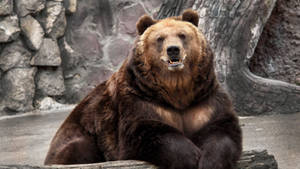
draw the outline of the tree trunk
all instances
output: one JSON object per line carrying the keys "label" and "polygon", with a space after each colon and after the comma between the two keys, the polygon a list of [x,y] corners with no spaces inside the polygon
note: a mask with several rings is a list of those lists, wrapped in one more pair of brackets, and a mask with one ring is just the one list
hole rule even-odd
{"label": "tree trunk", "polygon": [[[225,1],[213,0],[208,1],[200,0],[196,0],[193,5],[193,9],[197,10],[200,16],[199,28],[206,36],[214,51],[216,59],[216,71],[220,82],[228,91],[232,97],[236,109],[239,115],[252,115],[288,113],[300,112],[300,87],[295,85],[280,81],[259,77],[250,72],[249,67],[249,62],[253,54],[264,27],[275,5],[276,0],[223,0]],[[159,12],[159,18],[162,18],[178,14],[178,9],[182,9],[182,7],[173,8],[172,5],[167,6],[164,4],[172,4],[171,0],[164,2]]]}
{"label": "tree trunk", "polygon": [[249,62],[253,54],[263,29],[275,5],[276,0],[253,0],[249,1],[243,0],[224,0],[226,1],[213,0],[209,1],[197,0],[192,8],[197,10],[200,16],[199,29],[203,31],[215,52],[216,60],[216,71],[219,79],[223,86],[228,90],[232,97],[237,112],[241,115],[275,114],[282,113],[287,113],[300,112],[300,87],[285,82],[258,77],[249,71]]}

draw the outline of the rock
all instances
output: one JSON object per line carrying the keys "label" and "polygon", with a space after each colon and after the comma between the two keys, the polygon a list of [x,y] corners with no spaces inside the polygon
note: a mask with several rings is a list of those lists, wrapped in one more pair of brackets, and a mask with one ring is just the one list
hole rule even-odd
{"label": "rock", "polygon": [[[63,169],[61,168],[75,169],[79,168],[84,169],[110,169],[114,168],[123,169],[157,169],[157,167],[146,162],[140,161],[129,160],[125,160],[123,161],[111,161],[99,163],[90,164],[72,165],[61,165],[45,166],[41,166],[19,165],[0,165],[0,169],[6,169],[10,168],[19,169]],[[277,164],[274,158],[274,156],[270,155],[268,155],[266,150],[262,150],[264,151],[252,151],[244,152],[241,160],[236,168],[237,169],[278,169]]]}
{"label": "rock", "polygon": [[66,13],[69,14],[75,13],[77,8],[77,0],[64,0],[64,6],[66,10]]}
{"label": "rock", "polygon": [[26,68],[30,67],[30,64],[31,54],[25,47],[20,39],[15,41],[14,42],[9,44],[5,47],[0,55],[0,69],[2,69],[4,71],[8,71],[9,69],[16,68]]}
{"label": "rock", "polygon": [[13,11],[13,0],[0,0],[0,16],[3,15],[8,15],[12,13]]}
{"label": "rock", "polygon": [[130,34],[135,35],[136,31],[136,23],[139,17],[146,13],[145,10],[142,5],[141,5],[137,3],[137,4],[126,7],[121,10],[120,15],[120,32]]}
{"label": "rock", "polygon": [[65,15],[65,10],[63,6],[62,2],[54,1],[47,1],[46,5],[45,18],[43,18],[41,19],[45,29],[46,34],[55,39],[60,37],[64,35],[67,23]]}
{"label": "rock", "polygon": [[29,111],[33,109],[33,100],[35,93],[35,86],[34,79],[37,69],[35,68],[16,68],[7,72],[2,79],[1,84],[2,82],[3,94],[5,99],[4,103],[5,107],[5,110],[12,113]]}
{"label": "rock", "polygon": [[41,92],[41,95],[54,96],[58,96],[62,95],[65,90],[63,75],[62,70],[59,66],[58,68],[52,67],[39,67],[38,72],[36,76],[36,80],[38,92]]}
{"label": "rock", "polygon": [[59,46],[58,48],[57,42],[49,38],[45,38],[43,41],[43,42],[40,49],[36,54],[31,60],[30,64],[36,66],[60,66],[61,64],[61,60]]}
{"label": "rock", "polygon": [[300,77],[296,77],[295,82],[296,85],[300,85]]}
{"label": "rock", "polygon": [[33,50],[38,50],[40,47],[43,41],[44,32],[43,29],[38,21],[34,19],[31,15],[27,15],[26,17],[19,19],[21,20],[20,22],[21,28],[25,37],[25,39],[28,45],[28,47],[32,49]]}
{"label": "rock", "polygon": [[120,65],[127,56],[131,47],[131,43],[122,39],[123,38],[117,38],[110,42],[109,44],[106,48],[108,55],[108,56],[110,60],[114,67]]}
{"label": "rock", "polygon": [[89,65],[88,70],[84,65],[79,67],[72,71],[67,71],[67,73],[65,73],[66,95],[64,95],[67,104],[68,103],[76,103],[83,98],[93,89],[99,84],[104,81],[108,79],[113,73],[113,71],[102,65]]}
{"label": "rock", "polygon": [[[0,97],[2,97],[1,92],[2,94],[2,86],[1,81],[2,75],[3,73],[1,69],[0,70]],[[1,101],[0,99],[0,103],[1,105]],[[1,108],[0,110],[1,112]]]}
{"label": "rock", "polygon": [[53,98],[49,97],[46,97],[44,98],[40,101],[37,103],[39,110],[49,110],[60,109],[64,107],[66,107],[66,105],[56,102]]}
{"label": "rock", "polygon": [[155,13],[153,12],[158,12],[159,8],[161,5],[163,1],[159,0],[150,0],[152,1],[146,0],[142,0],[143,3],[148,12]]}
{"label": "rock", "polygon": [[17,16],[15,15],[11,16],[9,16],[2,18],[0,18],[0,43],[3,42],[9,42],[15,40],[19,35],[20,31],[19,24],[19,20]]}
{"label": "rock", "polygon": [[65,14],[65,9],[63,8],[62,12],[59,14],[56,20],[53,25],[51,32],[50,31],[49,36],[57,39],[58,38],[62,37],[64,35],[67,24],[67,22]]}
{"label": "rock", "polygon": [[20,17],[23,17],[27,15],[32,13],[36,13],[44,9],[45,8],[45,4],[46,0],[15,0],[16,11]]}
{"label": "rock", "polygon": [[76,67],[80,64],[81,60],[79,60],[80,56],[80,54],[73,49],[67,42],[65,37],[63,38],[61,38],[58,42],[62,58],[62,65],[64,72],[68,74],[68,70],[76,69]]}

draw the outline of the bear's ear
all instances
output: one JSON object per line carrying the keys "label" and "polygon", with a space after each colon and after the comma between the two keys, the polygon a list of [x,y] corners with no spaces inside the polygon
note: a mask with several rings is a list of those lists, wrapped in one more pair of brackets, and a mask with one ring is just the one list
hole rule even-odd
{"label": "bear's ear", "polygon": [[141,17],[138,21],[136,25],[137,26],[137,30],[139,35],[142,35],[147,28],[156,23],[157,22],[150,17],[151,16],[145,15]]}
{"label": "bear's ear", "polygon": [[199,16],[197,12],[193,10],[189,9],[187,10],[185,10],[182,15],[182,20],[185,21],[189,22],[196,26],[197,28],[199,20]]}

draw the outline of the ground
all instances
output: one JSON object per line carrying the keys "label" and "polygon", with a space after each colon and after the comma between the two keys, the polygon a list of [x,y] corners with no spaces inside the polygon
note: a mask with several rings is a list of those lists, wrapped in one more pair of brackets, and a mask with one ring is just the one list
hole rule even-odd
{"label": "ground", "polygon": [[[0,121],[0,164],[25,164],[42,165],[51,140],[54,135],[56,130],[71,110],[72,107],[66,109],[57,111],[25,116],[3,119],[3,117]],[[244,136],[244,150],[259,149],[267,149],[270,154],[274,154],[277,161],[278,161],[280,169],[291,169],[300,168],[300,127],[299,123],[300,119],[300,113],[285,115],[278,115],[241,118],[241,123]]]}

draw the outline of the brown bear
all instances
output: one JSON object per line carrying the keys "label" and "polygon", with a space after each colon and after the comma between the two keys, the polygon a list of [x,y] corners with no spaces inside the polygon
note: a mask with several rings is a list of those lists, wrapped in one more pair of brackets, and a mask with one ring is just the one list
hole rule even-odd
{"label": "brown bear", "polygon": [[137,30],[139,35],[136,39],[134,46],[121,68],[106,81],[97,86],[71,113],[59,129],[52,141],[50,149],[45,160],[45,164],[75,164],[92,163],[116,160],[140,160],[149,162],[161,168],[176,169],[230,169],[234,167],[241,154],[241,130],[230,100],[227,95],[221,88],[216,78],[214,70],[214,56],[204,36],[197,28],[199,18],[196,12],[187,9],[181,16],[158,20],[154,20],[148,16],[141,17],[137,23]]}

